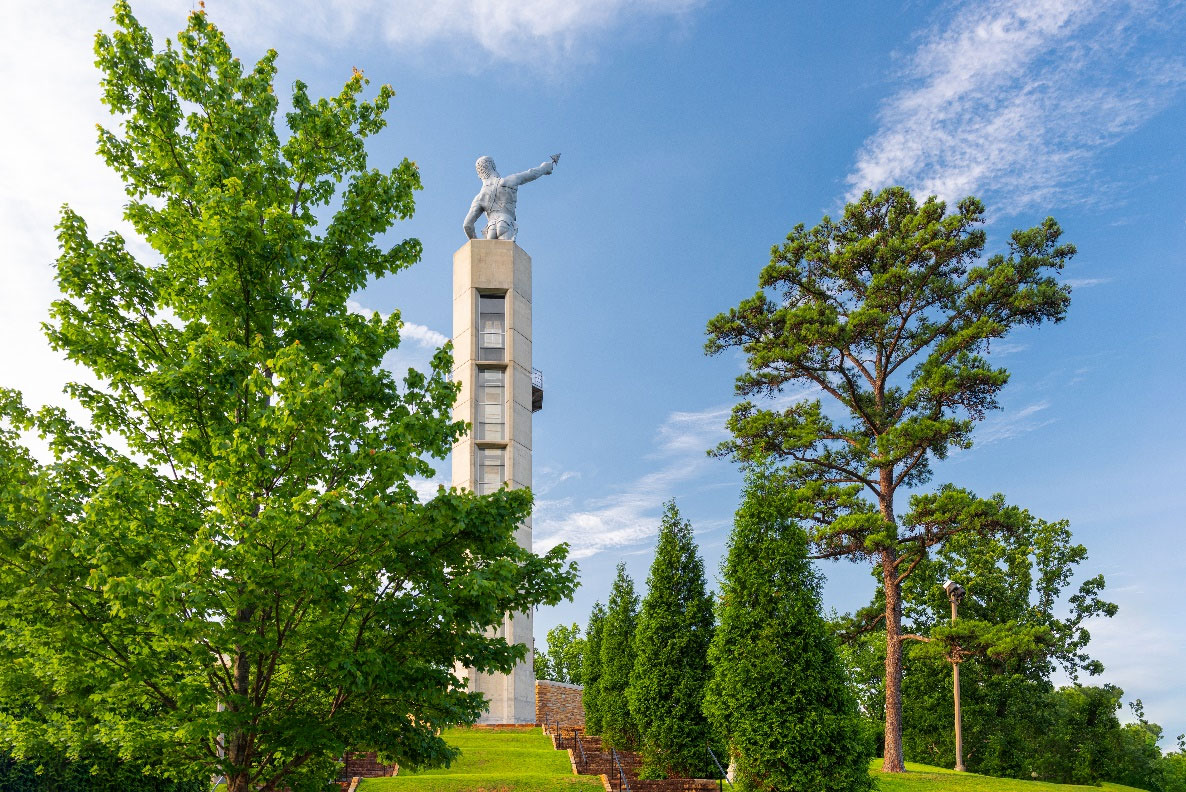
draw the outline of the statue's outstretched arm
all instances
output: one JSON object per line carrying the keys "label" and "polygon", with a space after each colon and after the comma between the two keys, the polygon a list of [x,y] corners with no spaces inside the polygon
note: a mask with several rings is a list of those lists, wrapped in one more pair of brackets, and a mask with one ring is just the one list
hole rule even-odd
{"label": "statue's outstretched arm", "polygon": [[521,185],[534,180],[544,175],[548,175],[552,173],[555,166],[555,160],[550,159],[539,166],[519,173],[512,174],[502,179],[502,183],[506,186],[511,187],[517,187]]}
{"label": "statue's outstretched arm", "polygon": [[463,222],[463,228],[466,234],[469,239],[476,239],[475,225],[482,213],[482,209],[479,202],[480,197],[480,193],[475,198]]}

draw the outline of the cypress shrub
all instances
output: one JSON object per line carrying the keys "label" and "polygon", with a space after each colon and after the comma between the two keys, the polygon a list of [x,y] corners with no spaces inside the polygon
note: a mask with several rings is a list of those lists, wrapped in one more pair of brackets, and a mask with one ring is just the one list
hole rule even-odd
{"label": "cypress shrub", "polygon": [[602,715],[600,701],[601,679],[601,649],[603,625],[606,613],[604,606],[598,600],[593,607],[587,627],[582,666],[582,682],[583,686],[582,699],[585,715],[585,732],[591,735],[600,735],[602,728]]}
{"label": "cypress shrub", "polygon": [[782,792],[856,792],[874,787],[868,769],[872,751],[863,737],[857,707],[830,630],[820,613],[820,579],[807,557],[807,536],[793,518],[797,495],[768,482],[762,470],[750,471],[742,505],[737,513],[724,567],[719,622],[709,653],[712,671],[704,708],[712,724],[727,738],[735,765],[739,790],[778,790]]}
{"label": "cypress shrub", "polygon": [[683,520],[673,500],[667,503],[660,527],[656,551],[635,632],[635,658],[628,695],[630,710],[640,732],[644,777],[691,777],[704,770],[705,747],[711,733],[702,708],[708,676],[708,650],[714,627],[712,601],[707,592],[703,561],[698,552],[690,522]]}
{"label": "cypress shrub", "polygon": [[638,732],[630,712],[628,701],[628,690],[635,656],[633,643],[638,611],[638,600],[631,578],[627,575],[624,563],[619,563],[610,595],[601,635],[601,676],[598,697],[601,716],[601,730],[605,743],[620,750],[634,750],[638,745]]}

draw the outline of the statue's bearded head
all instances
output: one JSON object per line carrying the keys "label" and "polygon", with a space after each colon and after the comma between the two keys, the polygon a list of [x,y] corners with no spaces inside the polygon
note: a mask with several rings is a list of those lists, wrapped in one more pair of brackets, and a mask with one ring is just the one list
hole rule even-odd
{"label": "statue's bearded head", "polygon": [[476,162],[476,172],[480,179],[485,180],[490,177],[494,177],[498,175],[494,161],[490,156],[482,156]]}

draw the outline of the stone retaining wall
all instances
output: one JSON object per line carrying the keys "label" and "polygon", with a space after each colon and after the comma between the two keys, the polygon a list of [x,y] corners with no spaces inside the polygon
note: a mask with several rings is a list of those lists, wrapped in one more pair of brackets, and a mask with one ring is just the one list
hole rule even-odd
{"label": "stone retaining wall", "polygon": [[536,702],[536,722],[543,724],[545,717],[559,722],[562,727],[585,727],[585,717],[582,699],[583,688],[578,685],[542,680],[537,680],[535,684]]}

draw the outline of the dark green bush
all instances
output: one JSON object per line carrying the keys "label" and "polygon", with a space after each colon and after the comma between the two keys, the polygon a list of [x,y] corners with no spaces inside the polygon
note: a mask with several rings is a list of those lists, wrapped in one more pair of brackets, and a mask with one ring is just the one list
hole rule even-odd
{"label": "dark green bush", "polygon": [[794,520],[794,496],[766,483],[762,470],[750,472],[743,503],[737,514],[723,573],[720,619],[709,653],[712,671],[704,709],[715,727],[727,738],[736,767],[739,790],[778,790],[782,792],[861,792],[874,786],[867,767],[873,755],[830,628],[820,613],[820,581],[807,556],[807,536]]}
{"label": "dark green bush", "polygon": [[709,672],[707,654],[714,627],[713,605],[707,589],[703,562],[699,555],[690,522],[682,519],[673,501],[667,504],[661,525],[655,554],[634,637],[635,659],[628,695],[630,710],[640,732],[645,777],[691,777],[705,770],[705,746],[710,737],[710,728],[703,711],[704,692]]}
{"label": "dark green bush", "polygon": [[639,733],[628,705],[628,690],[635,660],[634,637],[637,622],[639,601],[632,580],[627,574],[624,564],[619,563],[615,580],[611,589],[607,611],[603,624],[601,640],[601,672],[599,698],[601,718],[601,733],[607,744],[619,750],[635,750],[639,743]]}
{"label": "dark green bush", "polygon": [[71,760],[63,756],[43,756],[36,760],[18,760],[0,751],[0,792],[208,792],[211,784],[202,778],[184,783],[144,775],[139,768],[108,755],[95,754],[83,759]]}

